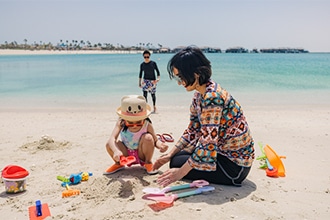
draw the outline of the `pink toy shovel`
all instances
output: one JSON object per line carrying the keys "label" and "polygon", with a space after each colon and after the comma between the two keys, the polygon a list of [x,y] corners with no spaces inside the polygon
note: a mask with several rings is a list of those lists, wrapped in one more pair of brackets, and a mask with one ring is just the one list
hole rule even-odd
{"label": "pink toy shovel", "polygon": [[173,203],[176,199],[190,196],[200,194],[204,192],[206,192],[213,191],[215,188],[211,186],[204,186],[193,190],[176,194],[168,195],[170,196],[161,195],[149,194],[145,195],[142,197],[143,199],[152,200],[157,202],[169,204]]}
{"label": "pink toy shovel", "polygon": [[165,195],[165,193],[178,190],[190,188],[206,186],[210,183],[204,180],[196,180],[191,183],[174,186],[168,187],[162,188],[164,189],[154,188],[145,188],[144,187],[143,192],[147,194],[160,195]]}

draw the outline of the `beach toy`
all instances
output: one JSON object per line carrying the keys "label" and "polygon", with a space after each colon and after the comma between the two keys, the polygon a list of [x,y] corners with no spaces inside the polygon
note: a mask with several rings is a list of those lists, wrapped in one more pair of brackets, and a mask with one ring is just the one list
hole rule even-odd
{"label": "beach toy", "polygon": [[90,178],[89,177],[93,175],[91,172],[81,172],[80,176],[81,174],[81,181],[86,181]]}
{"label": "beach toy", "polygon": [[30,220],[40,220],[45,218],[49,216],[51,216],[49,208],[47,203],[41,204],[41,201],[37,199],[36,204],[37,205],[29,207],[29,216]]}
{"label": "beach toy", "polygon": [[80,194],[80,190],[71,189],[68,184],[65,184],[66,190],[62,192],[62,198],[67,197],[78,195]]}
{"label": "beach toy", "polygon": [[12,194],[22,192],[26,190],[26,178],[29,174],[29,172],[25,169],[22,167],[15,165],[7,165],[2,171],[2,178],[4,182],[5,186],[6,193]]}
{"label": "beach toy", "polygon": [[260,160],[262,162],[260,166],[259,167],[259,168],[264,169],[268,168],[267,167],[266,158],[267,160],[267,158],[263,149],[263,146],[261,142],[258,142],[259,147],[262,154],[258,157],[257,156],[256,160]]}
{"label": "beach toy", "polygon": [[281,158],[287,158],[284,156],[278,156],[276,152],[268,145],[267,144],[264,148],[265,156],[266,154],[267,159],[272,167],[277,169],[278,176],[284,177],[285,175],[285,169],[283,164]]}
{"label": "beach toy", "polygon": [[156,188],[145,188],[144,187],[143,192],[147,194],[161,195],[165,195],[165,193],[178,190],[190,188],[206,186],[206,185],[210,185],[208,184],[210,183],[204,180],[196,180],[191,183],[174,186],[168,187],[162,188],[164,189]]}
{"label": "beach toy", "polygon": [[204,186],[193,190],[191,190],[189,191],[176,194],[168,195],[170,196],[163,195],[147,194],[142,197],[144,199],[151,200],[162,203],[170,204],[174,202],[176,200],[180,198],[196,195],[206,192],[213,191],[215,188],[211,186]]}
{"label": "beach toy", "polygon": [[36,203],[36,215],[38,216],[42,216],[42,206],[40,200],[37,200]]}
{"label": "beach toy", "polygon": [[69,178],[67,178],[63,176],[57,176],[57,179],[63,182],[62,185],[63,186],[67,185],[66,184],[70,185],[74,185],[78,184],[82,181],[86,181],[90,178],[88,177],[94,175],[90,172],[81,172],[77,174],[71,174]]}
{"label": "beach toy", "polygon": [[82,180],[82,173],[78,173],[80,174],[71,174],[69,178],[70,182],[75,185],[81,182]]}
{"label": "beach toy", "polygon": [[164,133],[162,134],[156,134],[158,138],[161,142],[174,142],[174,141],[173,137],[169,134],[168,133]]}
{"label": "beach toy", "polygon": [[268,145],[267,145],[264,147],[259,141],[259,146],[262,153],[261,156],[257,157],[257,160],[264,161],[264,165],[263,163],[259,168],[266,169],[266,175],[270,177],[277,177],[279,176],[284,177],[285,175],[285,169],[283,164],[281,160],[281,158],[287,158],[284,156],[278,156],[274,150]]}
{"label": "beach toy", "polygon": [[153,210],[157,212],[161,211],[165,209],[173,206],[173,203],[168,203],[159,202],[155,203],[149,204],[147,205]]}
{"label": "beach toy", "polygon": [[278,177],[278,172],[277,168],[273,167],[269,162],[267,158],[266,161],[267,166],[266,171],[266,175],[270,177]]}
{"label": "beach toy", "polygon": [[130,165],[136,161],[136,160],[135,156],[128,156],[126,157],[122,155],[121,157],[120,155],[120,165],[124,166],[127,165],[129,166]]}

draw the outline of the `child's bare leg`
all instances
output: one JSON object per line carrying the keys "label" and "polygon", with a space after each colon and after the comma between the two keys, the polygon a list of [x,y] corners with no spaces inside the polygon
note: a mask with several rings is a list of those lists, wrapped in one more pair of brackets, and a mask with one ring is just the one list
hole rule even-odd
{"label": "child's bare leg", "polygon": [[152,163],[152,158],[154,151],[155,146],[154,145],[155,141],[152,135],[148,133],[147,133],[142,136],[141,137],[139,145],[139,158],[143,161],[148,164]]}

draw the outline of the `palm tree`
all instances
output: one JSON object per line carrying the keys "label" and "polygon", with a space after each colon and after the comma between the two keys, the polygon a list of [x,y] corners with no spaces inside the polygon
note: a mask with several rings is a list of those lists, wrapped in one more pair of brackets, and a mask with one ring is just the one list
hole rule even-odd
{"label": "palm tree", "polygon": [[27,44],[27,39],[24,39],[24,47],[26,50]]}
{"label": "palm tree", "polygon": [[84,47],[85,43],[82,39],[80,42],[81,47]]}

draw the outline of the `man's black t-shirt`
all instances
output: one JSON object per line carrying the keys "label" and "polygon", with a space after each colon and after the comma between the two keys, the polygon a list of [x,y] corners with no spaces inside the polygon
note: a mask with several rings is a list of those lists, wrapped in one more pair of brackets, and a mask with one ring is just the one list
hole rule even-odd
{"label": "man's black t-shirt", "polygon": [[146,62],[141,63],[140,68],[139,78],[142,78],[142,74],[144,71],[143,79],[152,80],[156,80],[155,71],[154,73],[155,69],[158,77],[160,74],[160,72],[157,66],[156,62],[152,61],[151,61],[147,63],[144,63]]}

